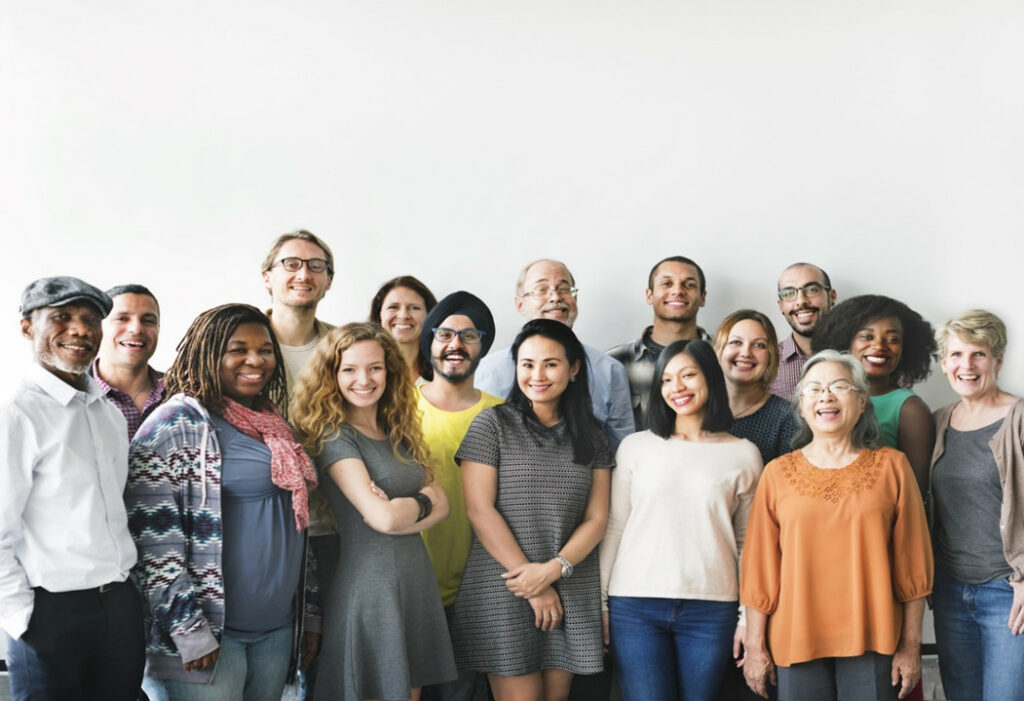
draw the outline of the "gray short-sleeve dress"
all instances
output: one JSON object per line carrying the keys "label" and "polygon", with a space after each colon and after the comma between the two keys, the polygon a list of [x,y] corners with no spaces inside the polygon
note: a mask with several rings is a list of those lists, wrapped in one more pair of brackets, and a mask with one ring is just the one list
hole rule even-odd
{"label": "gray short-sleeve dress", "polygon": [[423,486],[424,472],[419,464],[398,461],[394,455],[389,441],[371,439],[344,424],[338,437],[325,445],[315,461],[321,474],[320,484],[337,520],[340,543],[339,564],[325,607],[324,637],[315,694],[315,700],[408,699],[410,688],[452,680],[456,674],[446,622],[433,570],[420,534],[393,536],[372,530],[326,472],[326,468],[344,458],[362,459],[371,479],[392,498],[414,496]]}
{"label": "gray short-sleeve dress", "polygon": [[[510,593],[500,575],[505,570],[473,535],[470,554],[453,612],[451,630],[458,667],[501,675],[522,675],[546,669],[564,669],[579,675],[602,672],[603,647],[597,548],[575,567],[571,577],[554,583],[564,609],[563,625],[548,633],[535,627],[533,610],[529,602]],[[574,461],[572,443],[564,422],[546,428],[508,404],[485,410],[471,424],[456,456],[457,461],[467,460],[493,466],[498,470],[497,507],[529,561],[547,561],[559,551],[582,521],[592,485],[592,469],[609,469],[614,461],[602,434],[593,465],[580,465]]]}

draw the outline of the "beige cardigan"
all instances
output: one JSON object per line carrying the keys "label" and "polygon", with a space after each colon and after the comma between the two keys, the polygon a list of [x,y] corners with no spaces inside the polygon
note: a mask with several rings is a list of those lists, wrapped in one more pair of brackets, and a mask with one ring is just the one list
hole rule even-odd
{"label": "beige cardigan", "polygon": [[[1018,399],[1011,407],[1002,425],[989,442],[999,472],[1003,495],[1000,514],[1000,526],[1004,556],[1013,570],[1011,581],[1018,582],[1024,580],[1024,399]],[[931,472],[939,458],[944,454],[946,428],[947,430],[955,403],[937,410],[934,414],[936,429],[936,441],[929,471],[929,489],[928,510],[929,522],[934,523],[934,508],[931,496]]]}

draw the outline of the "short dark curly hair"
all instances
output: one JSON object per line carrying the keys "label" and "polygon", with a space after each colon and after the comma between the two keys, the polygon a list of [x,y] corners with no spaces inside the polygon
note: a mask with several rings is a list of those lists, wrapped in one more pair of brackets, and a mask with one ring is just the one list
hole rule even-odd
{"label": "short dark curly hair", "polygon": [[848,299],[836,305],[819,323],[812,338],[812,349],[814,353],[827,349],[848,351],[857,332],[870,322],[884,317],[895,317],[900,320],[904,331],[902,356],[895,370],[895,378],[900,386],[910,387],[926,379],[931,370],[931,362],[938,351],[932,327],[922,316],[900,301],[881,295],[860,295]]}

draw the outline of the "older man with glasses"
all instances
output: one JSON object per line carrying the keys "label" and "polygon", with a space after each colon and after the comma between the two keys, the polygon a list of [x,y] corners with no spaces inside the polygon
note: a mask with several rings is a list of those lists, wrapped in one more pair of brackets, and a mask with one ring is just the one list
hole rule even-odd
{"label": "older man with glasses", "polygon": [[[515,302],[516,310],[527,320],[547,318],[562,322],[571,328],[578,315],[577,288],[572,274],[564,264],[554,260],[542,259],[531,263],[524,267],[517,280]],[[595,416],[601,423],[613,452],[624,437],[634,432],[635,426],[629,399],[629,387],[625,370],[621,364],[601,351],[585,345],[589,366],[589,387]],[[509,347],[489,354],[480,364],[475,375],[475,386],[495,396],[506,397],[515,379],[515,368]]]}
{"label": "older man with glasses", "polygon": [[836,303],[837,293],[832,287],[828,275],[818,266],[808,263],[799,262],[790,265],[780,275],[777,292],[779,309],[794,333],[779,343],[780,357],[779,369],[776,378],[769,387],[769,392],[789,401],[792,397],[804,364],[811,355],[811,338],[817,325]]}

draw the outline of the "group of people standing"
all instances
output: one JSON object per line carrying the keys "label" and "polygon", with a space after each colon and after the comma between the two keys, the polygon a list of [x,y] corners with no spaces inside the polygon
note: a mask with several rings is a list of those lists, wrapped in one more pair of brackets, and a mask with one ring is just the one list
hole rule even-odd
{"label": "group of people standing", "polygon": [[[1024,684],[1024,404],[996,384],[1006,345],[1006,327],[988,311],[969,312],[933,328],[898,300],[870,294],[841,301],[820,267],[798,262],[780,275],[777,304],[794,333],[779,343],[769,317],[749,308],[728,315],[712,335],[696,324],[708,290],[699,264],[677,255],[653,266],[645,290],[655,318],[638,339],[604,353],[582,343],[572,329],[578,313],[576,280],[562,262],[542,259],[525,266],[516,282],[515,306],[527,320],[508,349],[492,350],[496,325],[485,301],[463,290],[438,298],[409,274],[387,281],[372,299],[368,320],[332,326],[316,318],[316,308],[333,281],[334,259],[325,241],[301,230],[277,238],[261,266],[272,309],[230,303],[205,311],[189,326],[165,375],[149,367],[159,332],[159,304],[140,284],[101,291],[76,278],[48,278],[29,284],[22,297],[22,334],[33,343],[34,366],[0,416],[3,462],[0,534],[0,622],[7,634],[12,696],[18,699],[135,699],[141,686],[151,699],[277,701],[300,670],[311,699],[539,700],[609,698],[609,665],[626,701],[675,698],[906,699],[920,680],[921,623],[927,595],[933,595],[942,679],[949,699],[1014,699]],[[927,375],[934,356],[961,400],[933,415],[910,388]]]}

